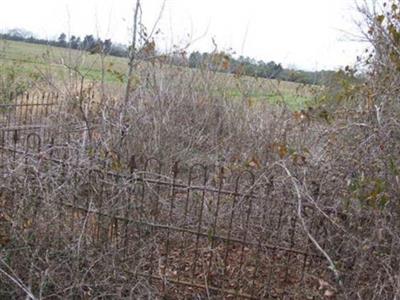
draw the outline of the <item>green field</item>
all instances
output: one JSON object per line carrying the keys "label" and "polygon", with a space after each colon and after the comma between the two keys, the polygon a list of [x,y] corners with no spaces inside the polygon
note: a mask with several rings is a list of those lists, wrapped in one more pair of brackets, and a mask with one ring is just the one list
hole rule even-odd
{"label": "green field", "polygon": [[[108,56],[102,61],[100,55],[81,51],[50,46],[3,40],[0,40],[0,73],[4,74],[12,71],[13,76],[33,81],[49,81],[49,77],[54,82],[62,82],[68,80],[74,74],[78,77],[84,77],[86,81],[100,82],[103,78],[108,87],[120,88],[124,82],[124,78],[127,68],[127,59],[118,57]],[[306,86],[297,83],[242,76],[238,78],[232,75],[223,73],[214,73],[212,80],[212,85],[207,87],[208,91],[217,97],[220,96],[230,98],[234,100],[243,100],[253,104],[266,101],[273,103],[286,103],[293,111],[312,105],[314,87]],[[158,61],[155,65],[148,62],[140,62],[137,67],[135,78],[137,82],[144,83],[150,68],[153,72],[157,68],[166,74],[162,76],[169,76],[183,78],[187,78],[194,82],[192,88],[202,91],[206,86],[197,83],[203,81],[204,73],[199,70],[165,64],[161,67]]]}

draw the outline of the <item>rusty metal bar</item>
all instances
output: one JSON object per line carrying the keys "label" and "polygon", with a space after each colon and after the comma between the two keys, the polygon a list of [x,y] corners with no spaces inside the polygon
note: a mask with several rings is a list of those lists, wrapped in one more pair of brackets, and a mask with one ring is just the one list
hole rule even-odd
{"label": "rusty metal bar", "polygon": [[[171,187],[170,203],[169,216],[169,224],[173,224],[173,212],[176,198],[175,183],[176,182],[179,170],[179,162],[177,161],[173,163],[172,171],[173,175],[173,179]],[[165,230],[167,230],[166,245],[165,262],[165,266],[163,269],[164,272],[166,271],[169,265],[169,261],[170,241],[170,227],[169,227]],[[165,277],[165,273],[163,274]],[[164,284],[163,287],[164,289]]]}
{"label": "rusty metal bar", "polygon": [[[251,197],[245,197],[244,199],[249,201],[249,207],[247,208],[245,224],[244,223],[245,228],[244,229],[243,238],[242,238],[244,243],[242,244],[241,251],[239,267],[240,271],[244,270],[243,269],[244,260],[245,244],[247,241],[248,232],[249,228],[250,216],[252,212],[253,204],[253,198]],[[250,181],[249,183],[252,187],[255,183],[255,178],[254,174],[248,171],[244,171],[243,173],[239,175],[237,180],[237,184],[239,184],[239,181],[243,175],[247,173],[248,174],[250,175]],[[238,279],[238,287],[239,289],[242,277],[241,275]],[[250,190],[250,195],[252,192],[252,190]]]}

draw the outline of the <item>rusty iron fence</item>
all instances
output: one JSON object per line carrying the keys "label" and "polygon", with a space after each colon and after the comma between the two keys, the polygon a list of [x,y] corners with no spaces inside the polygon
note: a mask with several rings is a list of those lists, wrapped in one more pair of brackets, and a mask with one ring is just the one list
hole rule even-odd
{"label": "rusty iron fence", "polygon": [[[291,295],[296,298],[312,294],[316,287],[312,282],[317,278],[322,278],[326,275],[322,270],[323,259],[314,249],[301,227],[294,203],[275,201],[275,195],[273,178],[259,177],[247,170],[229,174],[226,168],[198,164],[190,166],[176,162],[168,168],[156,158],[140,159],[133,155],[129,164],[116,172],[113,168],[95,161],[88,164],[66,155],[67,151],[58,156],[52,153],[53,144],[45,145],[38,133],[30,133],[19,147],[14,139],[12,145],[1,147],[3,158],[7,157],[8,163],[24,161],[37,172],[47,173],[55,165],[59,173],[52,179],[62,185],[64,173],[75,181],[79,193],[72,197],[64,196],[57,204],[60,223],[59,233],[70,235],[72,240],[80,238],[93,247],[115,247],[123,258],[132,259],[132,269],[125,272],[147,278],[163,292],[169,291],[178,294],[207,293],[209,297],[226,296],[254,299]],[[320,236],[324,230],[323,224],[316,219],[311,230]],[[314,214],[311,207],[305,205],[303,214]]]}
{"label": "rusty iron fence", "polygon": [[60,95],[53,93],[25,93],[17,94],[10,94],[10,100],[0,104],[0,123],[1,127],[20,127],[24,126],[28,127],[43,126],[43,120],[54,113],[54,108],[61,102],[59,101]]}
{"label": "rusty iron fence", "polygon": [[[67,175],[76,187],[76,193],[72,195],[60,194],[55,204],[59,221],[57,232],[63,236],[69,236],[71,240],[81,240],[88,247],[99,249],[114,247],[124,262],[132,266],[123,272],[146,279],[162,292],[177,295],[202,294],[212,298],[219,297],[249,299],[280,298],[284,297],[297,298],[318,294],[315,278],[326,278],[323,259],[313,246],[303,229],[297,211],[296,202],[292,201],[284,188],[278,186],[273,177],[266,174],[256,174],[249,170],[232,171],[222,166],[188,165],[184,162],[174,162],[170,165],[166,165],[156,158],[131,155],[129,163],[122,165],[106,159],[84,157],[56,139],[57,132],[41,127],[40,120],[51,116],[55,103],[42,97],[40,103],[34,102],[32,109],[36,107],[45,108],[37,119],[22,114],[30,114],[30,108],[20,113],[17,106],[3,107],[0,150],[1,170],[22,161],[26,166],[18,171],[34,181],[40,175],[28,176],[31,172],[38,174],[52,174],[51,184],[62,187]],[[305,204],[301,213],[315,217],[308,230],[323,240],[325,226],[312,207]],[[41,210],[34,210],[34,218],[40,218]],[[21,126],[15,126],[17,120],[23,121]]]}
{"label": "rusty iron fence", "polygon": [[60,98],[58,94],[52,93],[20,93],[10,94],[10,100],[0,104],[0,124],[1,132],[0,141],[1,145],[10,144],[10,142],[17,145],[19,141],[26,141],[29,134],[36,133],[40,134],[41,138],[45,138],[48,125],[48,119],[58,117],[61,111]]}

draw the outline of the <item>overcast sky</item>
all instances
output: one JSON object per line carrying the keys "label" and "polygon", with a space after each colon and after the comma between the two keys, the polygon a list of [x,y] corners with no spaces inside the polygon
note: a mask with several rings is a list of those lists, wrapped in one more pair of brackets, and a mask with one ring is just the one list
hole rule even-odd
{"label": "overcast sky", "polygon": [[[181,46],[192,41],[190,50],[211,51],[213,47],[212,38],[216,41],[219,50],[227,50],[231,48],[239,55],[248,56],[266,61],[273,60],[286,66],[310,69],[320,69],[335,68],[353,63],[356,57],[365,45],[350,41],[348,33],[357,34],[357,30],[352,20],[357,17],[354,0],[182,0],[167,0],[158,27],[161,31],[157,39],[158,48],[169,49],[175,44]],[[17,27],[27,29],[42,37],[53,38],[61,32],[82,36],[91,33],[123,43],[128,45],[135,0],[4,0],[0,14],[0,30],[6,30]],[[142,0],[143,22],[150,31],[158,18],[163,0]]]}

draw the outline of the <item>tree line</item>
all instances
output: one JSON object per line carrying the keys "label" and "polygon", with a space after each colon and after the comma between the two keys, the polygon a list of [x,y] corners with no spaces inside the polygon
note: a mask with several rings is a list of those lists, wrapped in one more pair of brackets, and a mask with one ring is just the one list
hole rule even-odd
{"label": "tree line", "polygon": [[248,57],[240,56],[236,58],[229,54],[223,52],[213,53],[201,53],[197,51],[192,53],[191,53],[188,59],[188,65],[192,68],[198,68],[204,66],[215,70],[221,72],[231,73],[237,75],[242,75],[286,81],[308,84],[324,84],[330,81],[337,72],[329,70],[315,71],[307,71],[284,68],[281,64],[273,61],[266,62]]}
{"label": "tree line", "polygon": [[127,46],[119,44],[115,44],[109,39],[101,40],[103,39],[97,38],[93,34],[86,35],[83,39],[79,36],[71,35],[68,39],[66,33],[61,33],[58,38],[53,40],[43,39],[35,37],[31,32],[21,29],[12,29],[5,33],[0,33],[0,38],[3,39],[15,41],[21,41],[29,43],[37,44],[54,46],[58,47],[76,49],[81,50],[88,51],[93,54],[102,52],[105,54],[114,56],[125,57],[127,54]]}
{"label": "tree line", "polygon": [[[202,53],[196,51],[187,56],[186,52],[174,53],[169,55],[169,62],[174,65],[185,66],[192,68],[201,68],[206,67],[215,71],[241,75],[295,82],[305,84],[325,84],[331,80],[336,73],[335,71],[307,71],[284,68],[281,64],[273,61],[266,62],[248,57],[240,56],[236,58],[229,54],[224,52]],[[38,44],[88,51],[92,54],[99,53],[120,57],[128,57],[129,48],[126,45],[114,43],[109,39],[104,40],[97,38],[92,34],[86,35],[82,38],[78,36],[72,35],[68,38],[65,33],[61,33],[57,39],[52,40],[37,38],[30,32],[22,29],[12,29],[5,33],[0,33],[0,39],[3,39]],[[153,58],[160,55],[155,48],[154,42],[144,44],[142,48],[138,50],[138,58],[145,59],[150,57]],[[162,54],[163,58],[167,55]]]}

